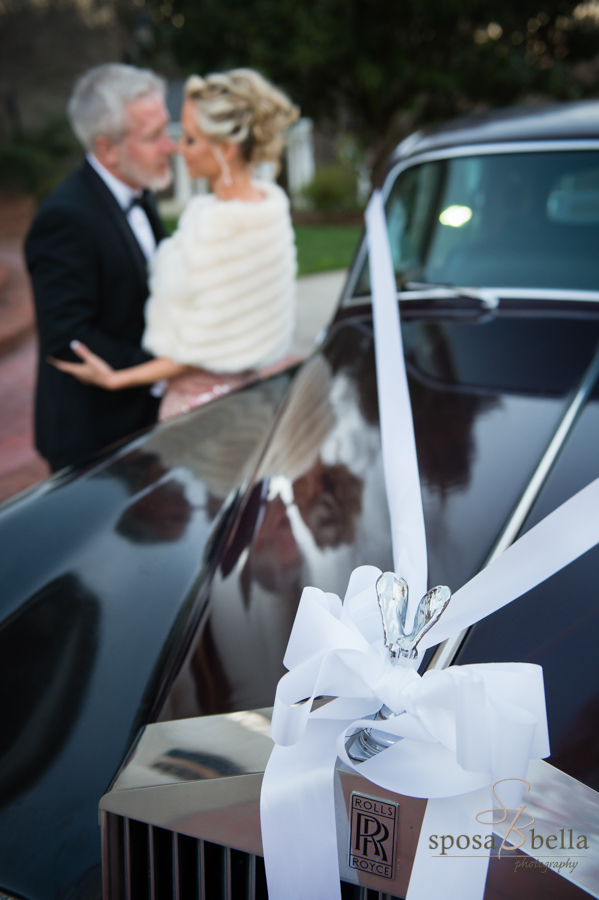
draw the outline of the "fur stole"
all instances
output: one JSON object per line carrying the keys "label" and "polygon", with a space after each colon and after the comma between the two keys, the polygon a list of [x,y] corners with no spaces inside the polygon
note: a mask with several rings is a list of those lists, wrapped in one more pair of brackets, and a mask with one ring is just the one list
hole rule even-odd
{"label": "fur stole", "polygon": [[266,198],[261,202],[219,201],[212,194],[192,198],[182,215],[176,233],[160,244],[151,266],[150,295],[146,308],[146,327],[142,345],[154,355],[167,357],[177,362],[220,372],[236,372],[260,367],[276,361],[289,351],[294,329],[296,257],[288,200],[284,192],[275,184],[255,182]]}

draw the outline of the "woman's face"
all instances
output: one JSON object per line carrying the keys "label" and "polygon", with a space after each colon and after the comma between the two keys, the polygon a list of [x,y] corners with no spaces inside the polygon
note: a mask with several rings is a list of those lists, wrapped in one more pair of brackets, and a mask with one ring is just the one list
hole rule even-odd
{"label": "woman's face", "polygon": [[[185,160],[191,178],[206,178],[212,182],[221,175],[221,168],[213,150],[213,144],[200,129],[197,123],[193,101],[186,100],[183,105],[181,117],[181,123],[183,132],[180,145],[180,150]],[[219,144],[220,149],[230,165],[229,157],[231,148],[234,152],[236,148],[229,144]]]}

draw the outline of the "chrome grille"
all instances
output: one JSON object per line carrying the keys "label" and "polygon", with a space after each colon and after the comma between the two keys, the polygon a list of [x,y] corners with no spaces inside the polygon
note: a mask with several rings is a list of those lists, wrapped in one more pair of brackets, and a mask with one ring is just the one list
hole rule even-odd
{"label": "chrome grille", "polygon": [[[263,858],[218,845],[110,813],[102,812],[103,874],[103,900],[268,900]],[[388,894],[341,882],[342,900],[401,900]]]}

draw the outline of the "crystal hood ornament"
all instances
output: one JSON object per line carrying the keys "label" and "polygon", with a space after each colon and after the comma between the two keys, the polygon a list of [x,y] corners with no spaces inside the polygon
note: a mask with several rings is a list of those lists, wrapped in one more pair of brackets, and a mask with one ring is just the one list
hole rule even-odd
{"label": "crystal hood ornament", "polygon": [[376,583],[377,596],[383,622],[385,645],[389,650],[392,658],[402,657],[415,660],[418,656],[417,645],[424,636],[437,621],[447,607],[451,597],[451,592],[447,586],[438,586],[429,590],[419,602],[411,632],[406,634],[405,629],[409,590],[405,580],[391,572],[386,572],[379,577]]}
{"label": "crystal hood ornament", "polygon": [[[438,586],[429,590],[419,602],[411,632],[406,634],[406,619],[409,595],[408,584],[404,579],[391,572],[385,572],[376,581],[376,590],[383,623],[384,642],[393,660],[401,657],[409,659],[418,659],[417,646],[423,637],[438,620],[450,602],[451,592],[447,586]],[[371,758],[397,741],[397,738],[373,729],[364,729],[351,737],[347,745],[347,753],[353,761],[358,762]],[[373,717],[374,721],[383,721],[398,715],[384,705]]]}

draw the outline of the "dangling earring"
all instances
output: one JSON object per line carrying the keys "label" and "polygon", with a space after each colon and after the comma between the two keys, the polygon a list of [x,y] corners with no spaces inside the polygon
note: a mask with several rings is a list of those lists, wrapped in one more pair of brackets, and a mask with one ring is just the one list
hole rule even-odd
{"label": "dangling earring", "polygon": [[212,149],[215,157],[221,169],[223,185],[227,187],[231,186],[233,183],[230,168],[221,150],[217,145],[213,145]]}

